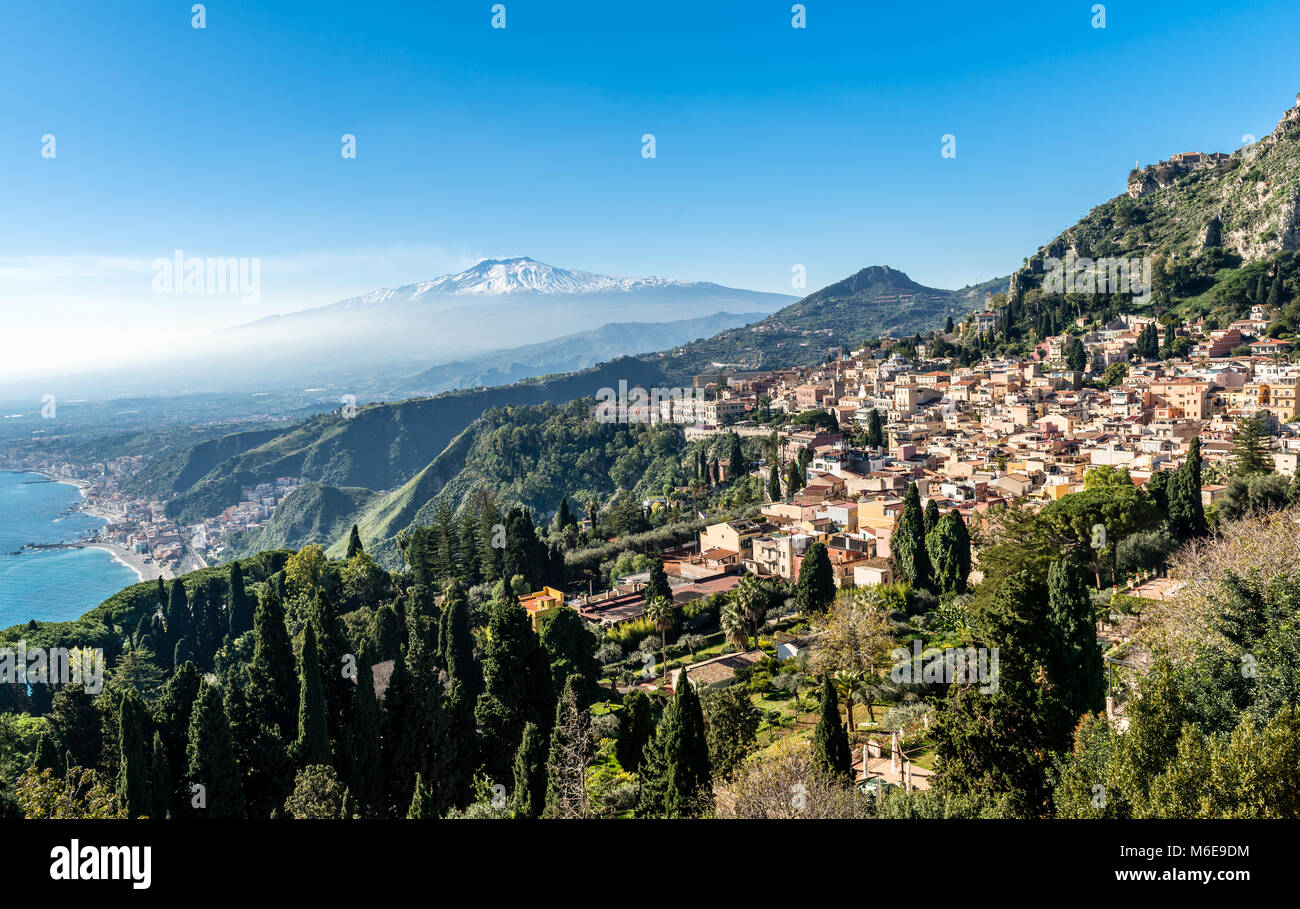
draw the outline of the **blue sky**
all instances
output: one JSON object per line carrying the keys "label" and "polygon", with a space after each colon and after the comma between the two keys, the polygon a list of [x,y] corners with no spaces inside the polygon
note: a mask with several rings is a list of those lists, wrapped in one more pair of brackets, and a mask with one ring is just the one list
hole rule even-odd
{"label": "blue sky", "polygon": [[[618,275],[665,275],[789,293],[791,265],[806,265],[809,291],[872,264],[892,264],[925,284],[954,287],[1006,273],[1092,206],[1122,191],[1128,169],[1185,150],[1234,150],[1246,134],[1265,135],[1300,90],[1293,43],[1300,32],[1300,3],[1107,2],[1105,29],[1092,28],[1092,2],[903,4],[806,2],[807,29],[791,28],[791,2],[604,3],[505,0],[507,28],[490,28],[492,2],[208,2],[205,30],[191,28],[190,2],[94,3],[10,0],[0,7],[0,170],[5,174],[0,232],[0,299],[6,300],[12,363],[32,350],[31,331],[85,332],[84,347],[126,330],[137,339],[243,321],[457,270],[482,256],[529,255],[552,264]],[[149,262],[180,248],[193,255],[261,257],[262,298],[254,308],[227,300],[177,305],[149,293]],[[356,159],[339,155],[343,133],[356,135]],[[640,156],[644,133],[656,135],[656,159]],[[940,156],[943,134],[956,136],[956,158]],[[40,156],[44,134],[56,136],[56,158]]]}

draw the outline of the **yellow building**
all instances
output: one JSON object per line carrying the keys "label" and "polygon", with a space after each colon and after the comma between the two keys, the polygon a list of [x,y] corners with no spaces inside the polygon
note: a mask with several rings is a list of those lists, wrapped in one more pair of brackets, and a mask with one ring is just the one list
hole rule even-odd
{"label": "yellow building", "polygon": [[541,618],[551,610],[565,605],[563,591],[550,587],[544,586],[540,592],[535,592],[519,599],[520,603],[529,614],[534,632],[539,631]]}

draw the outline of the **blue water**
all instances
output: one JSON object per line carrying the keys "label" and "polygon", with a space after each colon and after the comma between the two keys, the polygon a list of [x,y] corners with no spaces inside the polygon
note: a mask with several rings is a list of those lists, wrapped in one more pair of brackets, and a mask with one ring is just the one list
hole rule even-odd
{"label": "blue water", "polygon": [[106,522],[99,518],[68,510],[79,502],[82,494],[74,485],[51,482],[36,474],[0,471],[0,629],[30,620],[63,621],[78,618],[121,589],[138,581],[138,575],[104,550],[92,548],[14,552],[28,542],[51,543],[85,539]]}

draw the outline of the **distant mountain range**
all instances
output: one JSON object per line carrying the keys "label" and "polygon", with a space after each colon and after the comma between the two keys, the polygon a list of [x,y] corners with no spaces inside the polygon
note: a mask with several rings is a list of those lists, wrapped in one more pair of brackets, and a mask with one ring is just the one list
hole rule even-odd
{"label": "distant mountain range", "polygon": [[[423,363],[426,368],[448,361],[597,329],[614,322],[666,322],[695,319],[718,313],[767,314],[793,301],[795,297],[726,287],[713,283],[650,278],[621,278],[559,268],[525,257],[507,259],[487,259],[462,272],[394,288],[387,288],[297,313],[268,317],[221,332],[222,343],[246,351],[274,349],[295,363],[380,364],[390,371],[395,364]],[[313,382],[329,379],[318,373]]]}

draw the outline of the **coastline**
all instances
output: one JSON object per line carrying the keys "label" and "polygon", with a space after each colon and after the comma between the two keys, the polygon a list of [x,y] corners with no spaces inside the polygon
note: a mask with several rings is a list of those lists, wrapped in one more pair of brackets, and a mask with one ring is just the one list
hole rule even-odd
{"label": "coastline", "polygon": [[[107,552],[119,563],[135,572],[140,582],[161,578],[168,580],[174,576],[170,570],[151,561],[146,561],[146,557],[120,544],[91,538],[66,541],[69,546],[80,548],[95,548]],[[111,523],[117,514],[91,504],[87,504],[86,491],[94,484],[84,479],[59,477],[37,469],[0,467],[5,472],[32,474],[46,479],[50,482],[65,484],[77,488],[81,500],[70,509]]]}
{"label": "coastline", "polygon": [[146,562],[143,556],[127,548],[115,543],[103,542],[86,542],[84,547],[98,549],[108,552],[117,561],[134,571],[137,575],[140,582],[151,580],[161,577],[166,580],[172,578],[172,573],[168,569],[153,562]]}

